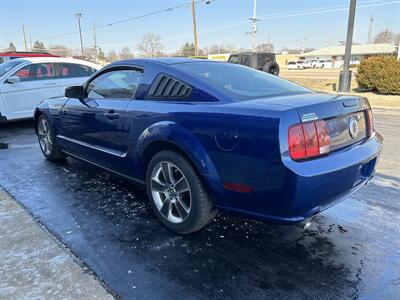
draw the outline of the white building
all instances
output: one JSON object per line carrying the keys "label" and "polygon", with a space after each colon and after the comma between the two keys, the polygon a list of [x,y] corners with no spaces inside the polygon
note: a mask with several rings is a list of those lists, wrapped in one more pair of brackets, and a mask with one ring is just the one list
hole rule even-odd
{"label": "white building", "polygon": [[[396,52],[396,47],[391,44],[366,44],[362,45],[352,45],[351,54],[350,64],[359,64],[361,60],[372,56],[385,55],[394,55]],[[319,49],[300,55],[301,58],[307,60],[331,61],[331,66],[338,68],[342,66],[344,57],[345,50],[345,46],[333,46]]]}

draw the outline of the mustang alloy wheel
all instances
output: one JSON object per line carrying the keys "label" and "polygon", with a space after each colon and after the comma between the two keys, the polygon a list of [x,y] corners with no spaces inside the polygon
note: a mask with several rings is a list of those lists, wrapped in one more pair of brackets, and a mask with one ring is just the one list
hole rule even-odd
{"label": "mustang alloy wheel", "polygon": [[51,134],[50,127],[46,119],[45,118],[41,118],[38,124],[38,127],[37,132],[40,146],[42,150],[45,155],[50,155],[52,148]]}
{"label": "mustang alloy wheel", "polygon": [[152,171],[151,180],[151,193],[158,210],[164,218],[173,223],[180,223],[184,222],[190,213],[191,205],[191,191],[187,179],[179,168],[170,162],[164,161],[157,164]]}
{"label": "mustang alloy wheel", "polygon": [[158,218],[166,227],[175,232],[182,234],[193,232],[199,230],[209,222],[216,214],[213,204],[206,191],[197,172],[189,161],[179,153],[171,151],[161,151],[152,158],[148,165],[146,177],[146,181],[147,193],[154,212]]}
{"label": "mustang alloy wheel", "polygon": [[65,156],[60,150],[55,139],[54,133],[52,128],[46,116],[42,114],[39,116],[36,127],[36,131],[38,138],[39,144],[42,152],[46,159],[52,161],[56,161],[65,158]]}

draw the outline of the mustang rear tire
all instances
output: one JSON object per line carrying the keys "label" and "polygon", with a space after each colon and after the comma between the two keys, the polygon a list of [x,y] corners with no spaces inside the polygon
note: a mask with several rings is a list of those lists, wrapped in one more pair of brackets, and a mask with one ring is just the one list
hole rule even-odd
{"label": "mustang rear tire", "polygon": [[65,155],[61,151],[57,144],[55,137],[54,131],[47,117],[43,113],[38,119],[36,131],[38,136],[39,144],[42,152],[46,159],[50,161],[56,161],[64,159]]}
{"label": "mustang rear tire", "polygon": [[176,152],[172,151],[161,151],[154,156],[150,161],[147,169],[146,178],[146,185],[148,197],[153,210],[158,219],[169,229],[180,234],[186,234],[200,230],[204,226],[216,215],[213,204],[204,187],[199,176],[194,168],[183,156]]}

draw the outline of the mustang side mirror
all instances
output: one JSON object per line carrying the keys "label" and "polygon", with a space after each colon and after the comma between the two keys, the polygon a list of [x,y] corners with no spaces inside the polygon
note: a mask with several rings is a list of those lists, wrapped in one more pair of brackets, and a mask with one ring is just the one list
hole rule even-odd
{"label": "mustang side mirror", "polygon": [[84,87],[82,86],[70,86],[65,89],[65,97],[70,98],[75,98],[80,99],[84,98]]}
{"label": "mustang side mirror", "polygon": [[6,82],[10,84],[17,83],[15,82],[20,82],[20,77],[16,75],[12,76],[10,76],[7,80]]}

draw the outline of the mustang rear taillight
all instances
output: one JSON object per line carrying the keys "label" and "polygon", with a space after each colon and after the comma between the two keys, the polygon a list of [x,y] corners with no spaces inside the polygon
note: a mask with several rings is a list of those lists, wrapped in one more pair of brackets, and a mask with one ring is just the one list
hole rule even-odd
{"label": "mustang rear taillight", "polygon": [[289,152],[290,156],[293,160],[297,160],[309,158],[318,156],[324,154],[329,153],[330,149],[330,140],[325,125],[325,121],[322,120],[299,124],[289,127],[288,138]]}
{"label": "mustang rear taillight", "polygon": [[372,110],[370,109],[367,110],[368,118],[368,135],[369,137],[372,136],[373,130],[374,130],[373,117]]}

